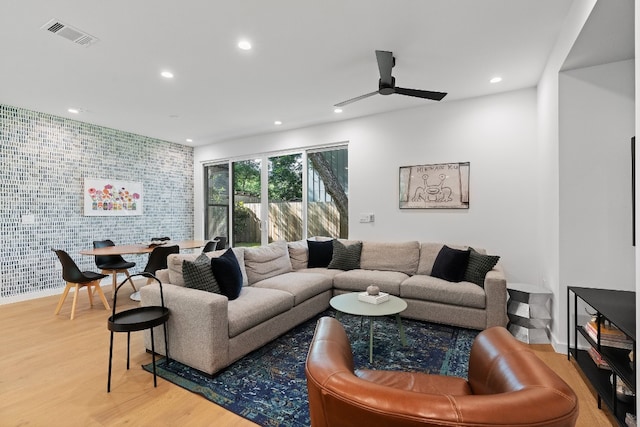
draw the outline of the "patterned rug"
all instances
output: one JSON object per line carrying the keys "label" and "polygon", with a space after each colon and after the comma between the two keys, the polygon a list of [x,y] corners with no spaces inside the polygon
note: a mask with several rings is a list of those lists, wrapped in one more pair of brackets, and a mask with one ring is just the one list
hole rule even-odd
{"label": "patterned rug", "polygon": [[[335,313],[330,310],[300,325],[272,342],[246,356],[218,373],[212,378],[175,361],[166,364],[164,358],[157,363],[159,376],[190,391],[194,392],[231,411],[262,426],[310,426],[305,373],[305,360],[317,320],[323,315],[335,317]],[[348,334],[352,345],[356,368],[382,369],[423,372],[455,376],[466,378],[470,347],[478,331],[434,324],[407,319],[402,319],[408,344],[405,348],[401,345],[394,317],[375,318],[374,327],[374,353],[373,364],[369,363],[368,321],[361,325],[361,318],[343,314],[340,319]],[[152,364],[142,367],[152,373]]]}

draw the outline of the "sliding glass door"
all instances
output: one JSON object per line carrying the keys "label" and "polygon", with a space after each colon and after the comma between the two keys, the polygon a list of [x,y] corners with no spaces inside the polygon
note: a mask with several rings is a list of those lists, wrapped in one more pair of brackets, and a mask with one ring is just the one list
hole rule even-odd
{"label": "sliding glass door", "polygon": [[233,230],[233,246],[257,246],[261,245],[262,239],[261,233],[262,227],[261,220],[262,216],[261,209],[261,195],[262,191],[261,182],[262,159],[249,160],[232,162],[233,202],[233,214],[232,218]]}
{"label": "sliding glass door", "polygon": [[302,176],[303,166],[302,153],[292,154],[268,158],[268,209],[269,215],[268,242],[279,240],[295,241],[302,239],[303,229],[303,202],[302,198],[303,190],[303,183]]}
{"label": "sliding glass door", "polygon": [[219,236],[226,238],[228,242],[229,230],[229,163],[218,164],[205,166],[205,186],[206,198],[205,207],[206,211],[205,216],[205,239],[212,239]]}
{"label": "sliding glass door", "polygon": [[347,239],[349,235],[348,194],[348,152],[346,146],[307,152],[307,236],[326,236],[343,238]]}

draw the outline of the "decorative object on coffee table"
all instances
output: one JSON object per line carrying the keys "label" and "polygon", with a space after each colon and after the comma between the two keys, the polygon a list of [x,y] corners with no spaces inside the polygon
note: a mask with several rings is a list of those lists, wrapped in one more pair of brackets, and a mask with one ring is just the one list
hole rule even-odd
{"label": "decorative object on coffee table", "polygon": [[385,302],[389,300],[389,293],[380,292],[379,287],[375,285],[371,285],[367,287],[366,292],[361,292],[358,296],[358,300],[368,303],[375,304],[379,304]]}
{"label": "decorative object on coffee table", "polygon": [[510,322],[508,326],[509,331],[518,339],[523,342],[531,344],[544,344],[549,343],[548,326],[551,320],[551,316],[549,310],[549,303],[552,295],[551,291],[542,287],[529,284],[517,283],[508,283],[507,288],[509,296],[507,311]]}

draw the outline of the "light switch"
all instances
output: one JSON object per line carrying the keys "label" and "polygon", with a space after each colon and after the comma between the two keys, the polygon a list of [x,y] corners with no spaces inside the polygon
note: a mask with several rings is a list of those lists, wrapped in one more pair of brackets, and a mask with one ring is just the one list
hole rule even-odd
{"label": "light switch", "polygon": [[22,224],[35,224],[35,215],[31,214],[26,214],[22,215]]}
{"label": "light switch", "polygon": [[370,213],[365,213],[367,214],[360,214],[360,217],[359,222],[362,223],[369,223],[374,222],[375,216],[374,218],[374,214]]}

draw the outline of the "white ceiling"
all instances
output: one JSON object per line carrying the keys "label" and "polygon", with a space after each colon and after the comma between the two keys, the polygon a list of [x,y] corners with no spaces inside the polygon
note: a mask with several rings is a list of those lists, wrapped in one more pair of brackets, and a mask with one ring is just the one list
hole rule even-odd
{"label": "white ceiling", "polygon": [[[128,0],[3,0],[0,10],[0,53],[0,103],[53,114],[188,145],[201,145],[238,137],[335,121],[435,102],[397,95],[371,97],[345,107],[342,115],[333,113],[333,104],[377,89],[378,72],[374,50],[391,50],[397,58],[393,74],[401,87],[450,92],[443,102],[535,86],[569,9],[572,0],[273,0],[202,1]],[[100,41],[85,48],[40,28],[53,18],[97,37]],[[235,44],[244,37],[253,43],[252,51],[240,51]],[[166,68],[176,76],[170,82],[158,75]],[[488,80],[497,75],[504,77],[500,84],[490,84]],[[79,116],[66,112],[70,106],[81,109]],[[282,126],[274,126],[275,119],[283,122]]]}

